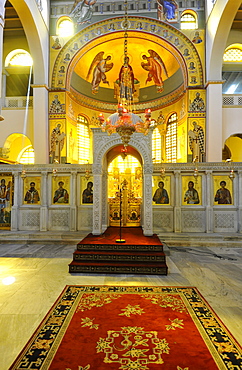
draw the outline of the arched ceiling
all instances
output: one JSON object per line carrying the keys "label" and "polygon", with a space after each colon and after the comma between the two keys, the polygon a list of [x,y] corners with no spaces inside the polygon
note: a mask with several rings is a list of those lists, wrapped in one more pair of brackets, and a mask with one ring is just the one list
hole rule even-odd
{"label": "arched ceiling", "polygon": [[[128,37],[128,53],[130,64],[133,68],[134,76],[139,85],[136,85],[138,93],[138,99],[136,103],[143,103],[156,100],[163,96],[168,95],[176,90],[184,84],[184,80],[182,70],[179,63],[179,59],[178,55],[167,41],[148,36],[143,34],[132,32]],[[113,103],[117,102],[114,96],[114,83],[119,77],[120,69],[123,63],[124,51],[124,41],[123,32],[112,33],[112,37],[104,37],[99,39],[99,43],[96,42],[90,45],[86,51],[77,58],[71,77],[70,85],[76,92],[95,100]],[[162,60],[166,68],[168,74],[167,78],[163,68],[162,79],[164,83],[164,90],[158,93],[154,80],[147,81],[149,72],[142,67],[142,62],[148,63],[142,57],[143,55],[150,56],[149,50],[154,51]],[[93,68],[88,77],[88,72],[95,58],[100,52],[104,52],[103,57],[111,56],[109,63],[113,63],[113,68],[105,73],[109,84],[100,83],[98,92],[94,95],[92,92],[92,86]]]}

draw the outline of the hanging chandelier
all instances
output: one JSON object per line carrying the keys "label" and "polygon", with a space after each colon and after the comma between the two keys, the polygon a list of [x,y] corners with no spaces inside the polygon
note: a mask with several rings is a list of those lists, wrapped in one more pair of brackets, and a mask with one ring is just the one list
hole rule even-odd
{"label": "hanging chandelier", "polygon": [[155,121],[151,119],[151,109],[145,109],[145,118],[144,122],[137,114],[133,113],[134,103],[134,81],[132,68],[129,63],[128,48],[128,15],[127,11],[128,7],[127,0],[124,0],[124,9],[125,11],[123,24],[124,32],[124,56],[123,63],[120,74],[120,88],[118,102],[117,112],[111,114],[105,121],[104,115],[100,112],[98,119],[102,129],[110,135],[118,132],[125,147],[127,147],[133,133],[135,132],[139,132],[147,135],[151,126],[155,127]]}

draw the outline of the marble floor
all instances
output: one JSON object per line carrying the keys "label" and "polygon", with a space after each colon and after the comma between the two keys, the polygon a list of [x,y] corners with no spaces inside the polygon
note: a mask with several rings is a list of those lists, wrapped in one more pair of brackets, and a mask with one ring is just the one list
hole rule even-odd
{"label": "marble floor", "polygon": [[[201,247],[177,247],[170,245],[165,245],[165,251],[167,256],[168,276],[116,275],[100,275],[68,274],[68,265],[72,260],[72,254],[76,248],[74,244],[34,244],[0,243],[0,370],[7,370],[55,301],[65,286],[73,284],[122,285],[178,286],[196,286],[200,292],[240,344],[242,344],[242,247],[209,247],[205,245]],[[3,279],[8,277],[15,277],[15,282],[9,285],[3,285]]]}

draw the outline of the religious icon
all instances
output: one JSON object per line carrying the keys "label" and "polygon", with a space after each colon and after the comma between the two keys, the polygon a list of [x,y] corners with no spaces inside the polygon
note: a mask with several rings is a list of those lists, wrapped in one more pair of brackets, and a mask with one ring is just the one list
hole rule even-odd
{"label": "religious icon", "polygon": [[61,161],[61,152],[64,146],[66,134],[62,131],[61,130],[61,123],[58,123],[53,129],[51,133],[50,144],[50,153],[49,153],[52,157],[52,162],[56,162],[60,163]]}
{"label": "religious icon", "polygon": [[189,130],[188,134],[189,138],[189,145],[190,149],[192,152],[192,159],[201,162],[203,161],[203,156],[205,153],[204,133],[204,131],[202,127],[195,121],[192,122],[193,126],[193,130]]}
{"label": "religious icon", "polygon": [[60,38],[56,38],[53,45],[52,46],[53,49],[57,50],[61,48],[61,45],[59,39]]}
{"label": "religious icon", "polygon": [[231,196],[232,188],[232,184],[230,178],[228,182],[225,181],[224,176],[214,176],[214,188],[217,189],[214,198],[214,204],[222,205],[231,204],[232,204],[232,194]]}
{"label": "religious icon", "polygon": [[203,40],[202,39],[199,34],[199,31],[196,31],[194,36],[192,40],[193,43],[196,44],[202,43]]}
{"label": "religious icon", "polygon": [[195,179],[193,176],[184,176],[183,175],[182,180],[183,197],[182,199],[183,205],[197,205],[202,203],[200,193],[201,195],[201,176],[197,176]]}
{"label": "religious icon", "polygon": [[92,205],[93,201],[93,182],[89,181],[87,184],[86,190],[85,188],[82,194],[82,203],[85,204],[89,203],[89,204],[91,203]]}
{"label": "religious icon", "polygon": [[28,177],[24,179],[24,202],[26,202],[28,204],[38,204],[40,201],[40,177],[36,177],[32,178],[33,177]]}
{"label": "religious icon", "polygon": [[59,99],[59,96],[58,95],[54,95],[54,99],[52,101],[50,105],[49,112],[50,114],[61,113],[65,113],[65,109],[64,108],[65,104],[63,102],[63,105]]}
{"label": "religious icon", "polygon": [[165,20],[170,21],[176,19],[176,9],[178,8],[177,3],[173,0],[157,0],[158,4],[163,7],[163,16]]}
{"label": "religious icon", "polygon": [[11,221],[11,210],[13,203],[13,180],[12,175],[6,174],[7,175],[2,175],[0,178],[0,228],[3,229],[10,229]]}
{"label": "religious icon", "polygon": [[[54,193],[53,198],[53,204],[68,204],[69,202],[69,193],[68,186],[64,186],[69,184],[69,178],[65,178],[61,179],[60,178],[59,176],[58,180],[56,178],[54,179],[53,180]],[[58,182],[56,186],[56,182],[57,180]],[[58,185],[58,188],[57,186]]]}
{"label": "religious icon", "polygon": [[159,55],[153,50],[150,49],[148,50],[149,56],[145,55],[142,55],[142,58],[146,61],[141,63],[142,68],[148,71],[148,76],[146,80],[146,83],[152,81],[152,79],[157,87],[157,92],[160,93],[163,91],[163,81],[162,76],[163,72],[168,78],[168,73],[165,65],[163,61]]}
{"label": "religious icon", "polygon": [[74,18],[78,24],[80,24],[89,23],[92,17],[93,13],[93,7],[97,0],[75,0],[73,7],[70,13],[70,17]]}
{"label": "religious icon", "polygon": [[108,81],[106,76],[106,72],[110,71],[113,67],[113,63],[108,63],[111,59],[111,55],[108,55],[105,59],[104,56],[104,52],[102,51],[97,54],[93,60],[89,69],[87,76],[87,80],[88,80],[92,72],[92,83],[91,81],[92,87],[92,92],[93,94],[97,94],[99,89],[99,86],[101,82],[109,85],[109,81]]}
{"label": "religious icon", "polygon": [[159,181],[158,185],[159,187],[155,192],[153,198],[153,202],[154,200],[155,204],[169,204],[169,198],[167,190],[164,187],[164,183],[163,181]]}
{"label": "religious icon", "polygon": [[185,193],[184,196],[184,202],[186,202],[188,204],[198,204],[200,203],[198,191],[194,188],[194,183],[193,181],[189,181],[188,184],[188,188]]}

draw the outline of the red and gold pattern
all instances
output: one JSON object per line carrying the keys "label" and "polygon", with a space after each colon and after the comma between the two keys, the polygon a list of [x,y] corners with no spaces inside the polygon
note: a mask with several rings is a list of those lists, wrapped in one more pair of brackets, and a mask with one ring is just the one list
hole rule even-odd
{"label": "red and gold pattern", "polygon": [[241,348],[196,289],[192,287],[153,287],[131,286],[127,287],[103,286],[67,286],[44,320],[9,370],[21,370],[25,369],[40,370],[163,370],[216,370],[220,369],[235,370],[242,368],[242,352]]}

